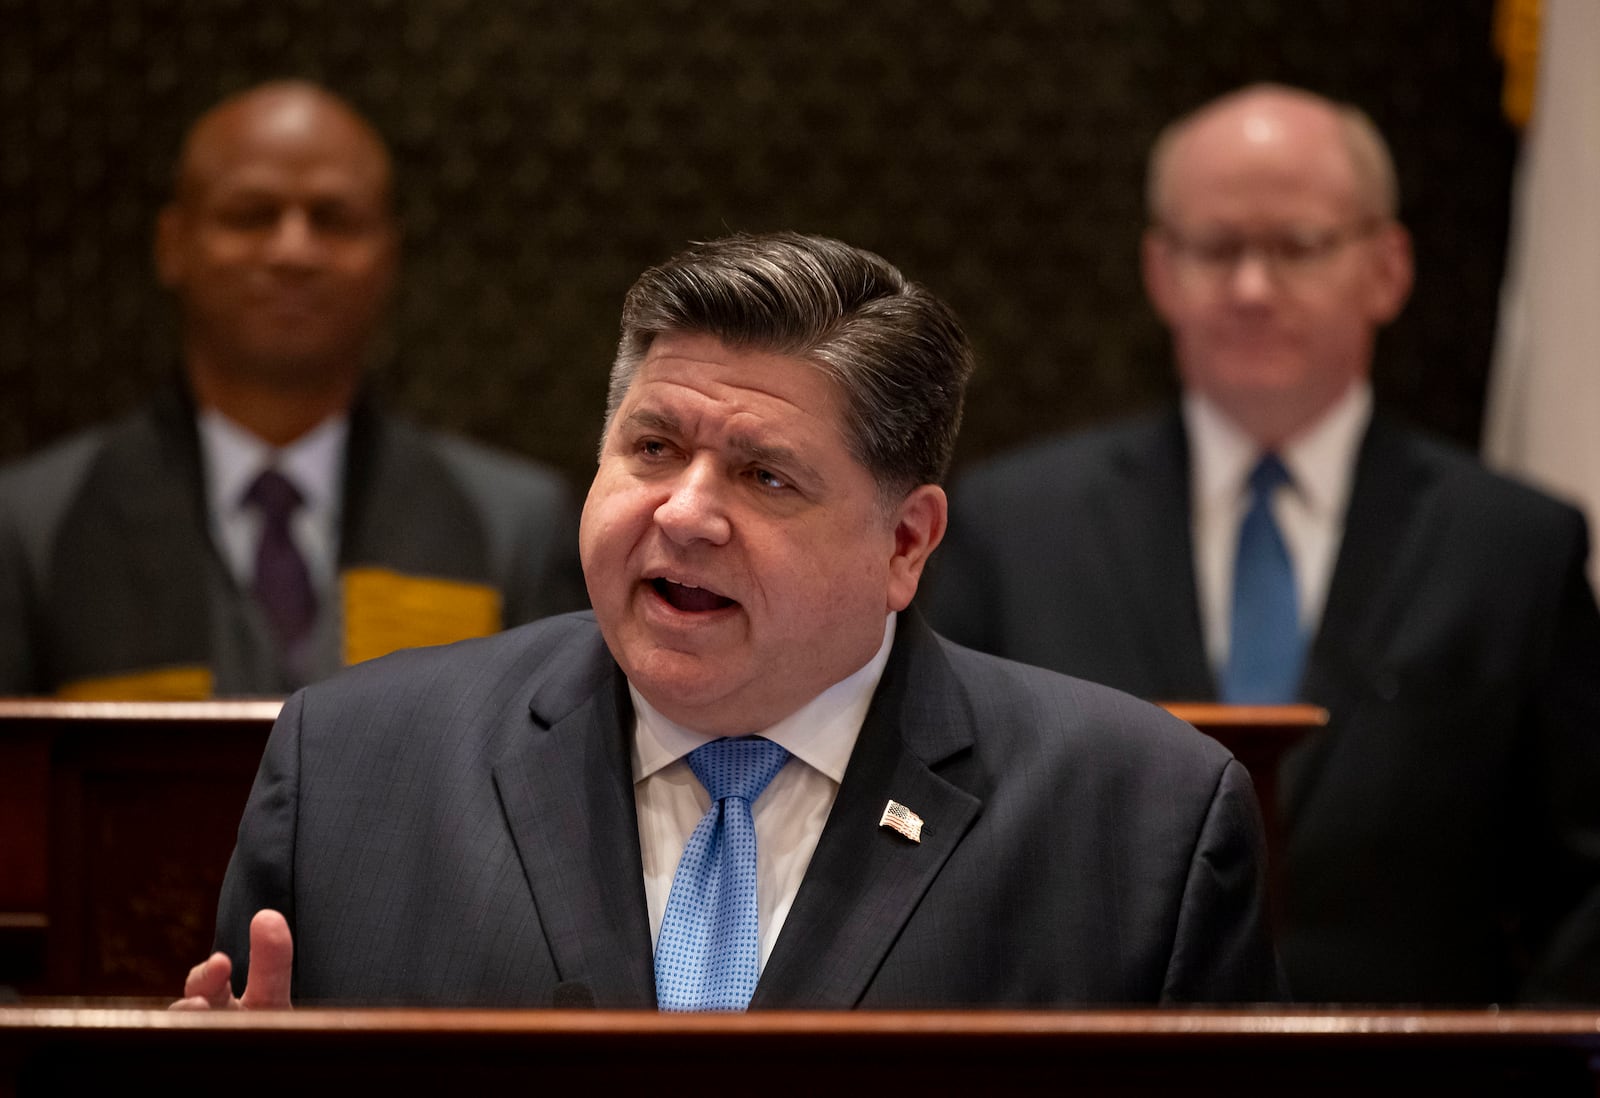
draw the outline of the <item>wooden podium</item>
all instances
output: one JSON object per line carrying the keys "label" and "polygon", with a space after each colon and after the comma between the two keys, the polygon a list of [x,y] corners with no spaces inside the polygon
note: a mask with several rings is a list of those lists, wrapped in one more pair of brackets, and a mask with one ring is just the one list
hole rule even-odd
{"label": "wooden podium", "polygon": [[1299,1096],[1398,1095],[1595,1096],[1600,1078],[1600,1013],[1556,1012],[1137,1011],[687,1015],[594,1012],[321,1010],[256,1014],[181,1014],[143,1008],[0,1007],[0,1095],[219,1091],[232,1095],[429,1093],[867,1095],[1023,1094]]}
{"label": "wooden podium", "polygon": [[209,953],[218,894],[237,824],[280,701],[153,703],[0,699],[0,982],[26,993],[74,995],[164,995],[177,990],[188,967]]}
{"label": "wooden podium", "polygon": [[[177,994],[183,974],[210,950],[217,896],[245,801],[272,722],[282,705],[278,700],[163,703],[0,699],[0,984],[30,995],[159,996]],[[1167,708],[1220,740],[1252,771],[1266,818],[1270,851],[1277,842],[1276,771],[1281,752],[1325,719],[1321,710],[1304,706],[1249,708],[1173,704]]]}

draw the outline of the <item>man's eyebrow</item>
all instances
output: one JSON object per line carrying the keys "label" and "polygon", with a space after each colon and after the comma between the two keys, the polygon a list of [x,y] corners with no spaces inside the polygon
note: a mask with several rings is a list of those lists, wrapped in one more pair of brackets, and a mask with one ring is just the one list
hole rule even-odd
{"label": "man's eyebrow", "polygon": [[763,443],[745,434],[734,434],[728,441],[729,448],[742,455],[749,464],[780,469],[810,484],[821,484],[824,478],[813,466],[803,460],[796,451],[784,446]]}
{"label": "man's eyebrow", "polygon": [[640,408],[630,412],[622,421],[631,428],[660,431],[665,434],[676,435],[681,434],[681,424],[677,418],[665,412],[646,408]]}
{"label": "man's eyebrow", "polygon": [[[816,468],[804,460],[791,448],[762,441],[746,433],[737,432],[726,438],[725,447],[741,457],[746,463],[780,469],[797,478],[813,484],[820,484],[825,480]],[[629,430],[654,431],[675,438],[681,438],[683,434],[682,422],[675,416],[661,409],[639,408],[626,415],[622,422]]]}

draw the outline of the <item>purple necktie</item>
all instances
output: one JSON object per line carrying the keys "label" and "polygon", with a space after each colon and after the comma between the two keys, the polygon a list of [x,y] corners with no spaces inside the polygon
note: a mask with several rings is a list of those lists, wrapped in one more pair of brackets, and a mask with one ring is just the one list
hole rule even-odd
{"label": "purple necktie", "polygon": [[288,654],[309,631],[316,615],[316,599],[307,567],[290,534],[291,515],[304,502],[301,494],[289,480],[276,470],[267,469],[254,481],[244,500],[259,509],[263,520],[256,560],[253,594],[266,616],[282,653]]}

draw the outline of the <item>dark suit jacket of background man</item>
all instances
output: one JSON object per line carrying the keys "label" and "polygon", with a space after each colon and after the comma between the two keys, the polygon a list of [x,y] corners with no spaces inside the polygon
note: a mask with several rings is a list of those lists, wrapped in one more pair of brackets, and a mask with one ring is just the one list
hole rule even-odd
{"label": "dark suit jacket of background man", "polygon": [[[1219,745],[1156,708],[1110,690],[950,646],[907,612],[821,838],[755,993],[751,1008],[874,1008],[1267,999],[1277,996],[1278,974],[1264,923],[1264,841],[1248,774]],[[245,814],[219,907],[218,948],[244,959],[250,915],[264,906],[284,912],[295,934],[295,1000],[545,1006],[579,997],[603,1008],[655,1006],[651,944],[630,762],[632,711],[627,687],[588,612],[441,649],[400,652],[293,696],[276,725]],[[891,797],[925,819],[919,844],[879,824]]]}
{"label": "dark suit jacket of background man", "polygon": [[[83,432],[0,472],[0,693],[52,693],[67,684],[177,668],[209,669],[217,695],[282,694],[293,684],[280,666],[263,617],[227,569],[210,536],[194,410],[182,388],[174,386],[121,422]],[[350,414],[339,568],[375,565],[407,577],[461,581],[499,593],[502,622],[516,624],[587,605],[577,560],[576,512],[568,488],[554,472],[452,436],[425,430],[377,411],[363,400]],[[339,597],[323,599],[313,638],[318,676],[337,670],[343,654]],[[419,623],[398,620],[401,631]]]}
{"label": "dark suit jacket of background man", "polygon": [[[1588,538],[1578,512],[1486,471],[1469,457],[1409,432],[1376,416],[1360,449],[1343,538],[1303,683],[1303,698],[1330,710],[1330,727],[1287,758],[1280,787],[1287,848],[1287,924],[1278,935],[1291,995],[1300,1000],[1486,1002],[1513,997],[1600,999],[1600,619],[1584,574]],[[1188,452],[1181,416],[1173,412],[1048,440],[974,469],[955,487],[949,535],[934,560],[927,609],[934,624],[954,640],[1164,701],[1215,699],[1217,693],[1203,644],[1191,551]]]}

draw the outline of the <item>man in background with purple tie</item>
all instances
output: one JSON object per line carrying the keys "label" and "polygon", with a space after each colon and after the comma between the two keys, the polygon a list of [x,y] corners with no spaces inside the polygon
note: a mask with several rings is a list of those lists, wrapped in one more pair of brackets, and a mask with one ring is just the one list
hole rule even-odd
{"label": "man in background with purple tie", "polygon": [[584,604],[576,559],[575,507],[554,471],[382,414],[364,393],[370,349],[395,283],[400,236],[392,208],[390,155],[376,131],[343,100],[313,84],[284,80],[245,90],[211,109],[193,126],[182,147],[171,200],[159,215],[155,245],[156,272],[180,306],[181,377],[148,406],[121,422],[70,438],[0,474],[0,693],[55,693],[78,698],[196,698],[225,695],[280,695],[350,664],[401,647],[462,639]]}
{"label": "man in background with purple tie", "polygon": [[1580,513],[1482,469],[1475,460],[1373,412],[1370,376],[1378,330],[1400,312],[1413,282],[1391,156],[1372,122],[1357,110],[1296,89],[1264,84],[1229,94],[1170,125],[1150,156],[1143,268],[1149,299],[1170,330],[1183,393],[1179,406],[1128,422],[1049,439],[970,470],[952,492],[951,534],[931,576],[930,620],[955,641],[1164,701],[1313,702],[1330,711],[1330,726],[1287,758],[1282,780],[1287,896],[1280,941],[1292,996],[1309,1001],[1454,1003],[1600,1001],[1600,618],[1584,570],[1589,543]]}
{"label": "man in background with purple tie", "polygon": [[443,648],[392,654],[294,695],[278,719],[247,808],[219,906],[217,953],[190,972],[181,1007],[338,1002],[707,1010],[1070,1006],[1277,999],[1280,988],[1265,919],[1264,837],[1248,775],[1221,746],[1154,706],[1106,688],[959,648],[936,636],[909,605],[947,519],[943,488],[972,362],[967,339],[947,306],[878,256],[826,238],[782,232],[699,244],[643,274],[627,295],[596,474],[581,517],[581,555],[593,609]]}

